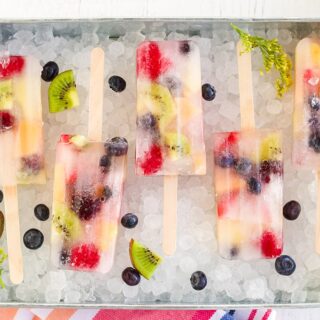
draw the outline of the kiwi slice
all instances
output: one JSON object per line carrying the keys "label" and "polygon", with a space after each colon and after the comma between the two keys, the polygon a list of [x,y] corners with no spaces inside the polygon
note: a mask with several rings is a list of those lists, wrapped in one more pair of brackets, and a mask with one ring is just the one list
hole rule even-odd
{"label": "kiwi slice", "polygon": [[56,204],[54,208],[53,220],[53,224],[58,233],[63,233],[66,239],[70,240],[71,239],[78,238],[81,234],[81,223],[79,219],[75,213],[65,205],[63,204]]}
{"label": "kiwi slice", "polygon": [[60,112],[67,109],[71,109],[79,105],[79,99],[76,87],[73,71],[72,70],[68,70],[61,73],[57,76],[54,79],[51,83],[49,87],[49,93],[48,91],[49,99],[49,111],[52,113]]}
{"label": "kiwi slice", "polygon": [[79,135],[74,135],[73,137],[68,140],[71,142],[76,146],[81,149],[81,148],[85,147],[88,143],[89,142],[87,138],[85,136]]}
{"label": "kiwi slice", "polygon": [[158,119],[159,123],[160,130],[164,129],[176,115],[176,110],[174,100],[168,88],[156,83],[140,83],[139,85],[138,108],[138,113],[143,114],[147,111],[151,112],[154,116]]}
{"label": "kiwi slice", "polygon": [[281,160],[282,149],[281,148],[281,138],[279,133],[270,133],[263,139],[262,140],[260,144],[260,148],[259,161],[276,160]]}
{"label": "kiwi slice", "polygon": [[170,132],[165,134],[164,139],[164,145],[168,154],[171,159],[175,160],[190,155],[191,151],[191,147],[188,138],[184,135],[180,133],[179,134],[175,132]]}
{"label": "kiwi slice", "polygon": [[0,81],[0,110],[5,110],[12,109],[13,101],[13,94],[12,81],[11,79],[9,80]]}
{"label": "kiwi slice", "polygon": [[149,280],[151,278],[159,264],[162,262],[162,258],[152,251],[135,240],[131,238],[129,249],[130,257],[132,264],[137,271],[144,277]]}

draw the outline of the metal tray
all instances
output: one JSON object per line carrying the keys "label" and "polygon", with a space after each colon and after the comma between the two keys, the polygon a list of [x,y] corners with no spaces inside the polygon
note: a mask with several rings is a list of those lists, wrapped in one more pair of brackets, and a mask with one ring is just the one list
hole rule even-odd
{"label": "metal tray", "polygon": [[[239,115],[233,116],[230,111],[226,114],[222,107],[230,102],[229,106],[236,114],[238,93],[231,81],[236,81],[235,52],[231,46],[238,38],[229,26],[230,20],[129,20],[109,20],[5,22],[0,23],[0,50],[9,49],[11,54],[34,54],[44,63],[49,59],[57,60],[62,71],[72,67],[78,76],[77,83],[80,90],[81,108],[70,115],[56,116],[50,115],[47,110],[46,94],[47,86],[42,87],[44,112],[47,166],[49,179],[46,186],[19,187],[21,227],[22,234],[31,227],[36,227],[43,231],[45,238],[44,246],[37,251],[23,250],[26,268],[25,283],[17,287],[9,284],[7,266],[5,265],[4,278],[8,288],[0,290],[0,306],[126,308],[163,309],[204,309],[208,308],[271,307],[314,307],[320,305],[320,260],[313,253],[315,210],[315,179],[311,171],[297,172],[290,166],[290,152],[292,100],[293,89],[281,101],[281,113],[268,108],[268,102],[275,101],[273,88],[267,87],[275,78],[274,73],[259,78],[258,72],[261,62],[257,53],[253,59],[256,98],[258,102],[256,108],[258,126],[284,129],[285,135],[286,170],[285,175],[285,200],[296,199],[302,203],[303,214],[297,221],[285,224],[285,253],[293,256],[297,263],[297,272],[290,278],[278,276],[274,269],[274,261],[230,262],[219,258],[215,251],[214,223],[215,217],[213,206],[211,138],[211,132],[239,129]],[[158,208],[154,214],[161,222],[161,179],[153,178],[148,179],[135,177],[133,169],[134,161],[135,96],[134,91],[135,73],[134,47],[144,38],[151,39],[167,38],[192,39],[199,44],[201,50],[203,82],[210,82],[217,87],[217,97],[212,103],[204,102],[205,125],[208,169],[207,175],[196,180],[192,177],[181,177],[179,187],[179,199],[181,206],[189,196],[193,184],[204,187],[212,203],[199,208],[204,211],[205,219],[209,224],[212,235],[208,241],[201,241],[196,234],[193,250],[188,252],[179,246],[175,257],[164,259],[176,266],[176,276],[183,274],[181,283],[173,281],[170,289],[156,295],[140,288],[134,297],[124,297],[123,290],[118,294],[108,294],[108,281],[112,278],[121,279],[121,270],[130,261],[126,249],[130,237],[141,239],[147,244],[145,230],[158,235],[158,240],[152,238],[150,246],[161,253],[161,228],[151,229],[144,220],[147,213],[142,204],[149,188],[157,193]],[[80,281],[74,272],[66,272],[66,285],[61,290],[61,299],[49,302],[45,298],[45,294],[54,284],[48,277],[48,272],[54,272],[48,259],[50,222],[38,222],[33,215],[33,206],[42,201],[51,207],[52,177],[54,150],[58,130],[75,130],[78,122],[72,118],[79,117],[79,130],[86,134],[86,82],[89,61],[78,54],[89,50],[94,46],[102,46],[106,51],[107,68],[106,79],[113,74],[123,75],[131,89],[121,96],[110,91],[106,80],[105,93],[106,106],[104,125],[110,135],[119,135],[125,127],[130,147],[127,190],[122,211],[134,211],[138,213],[141,222],[138,228],[129,232],[121,228],[118,237],[118,253],[112,273],[103,276],[93,276],[84,272]],[[240,27],[247,28],[253,33],[271,37],[278,33],[280,40],[292,57],[297,40],[309,35],[320,35],[320,26],[319,22],[270,21],[243,21],[236,21]],[[232,276],[226,279],[223,274],[210,276],[207,288],[201,293],[189,289],[188,272],[180,270],[179,261],[187,253],[196,263],[198,269],[202,269],[209,275],[222,265],[228,268]],[[238,270],[246,270],[252,272],[252,279],[264,278],[265,290],[271,295],[254,299],[254,292],[250,297],[245,293],[251,290],[245,283],[249,278]],[[189,219],[195,219],[192,213],[184,215],[180,210],[177,216],[181,225],[178,230],[178,237],[183,236]],[[236,282],[243,292],[243,299],[235,299],[225,294]],[[118,57],[113,57],[109,47],[112,42],[122,42],[125,51]],[[69,287],[75,284],[82,297],[77,302],[66,298]],[[165,273],[165,264],[152,281],[153,288],[162,281],[161,274]],[[124,113],[127,121],[122,128],[116,126],[117,116]],[[210,262],[204,264],[196,254],[202,250],[210,257]],[[47,265],[45,274],[38,274],[36,263],[40,261]],[[176,299],[172,299],[172,292],[181,285],[183,294]],[[133,185],[141,191],[140,197],[132,200]],[[261,85],[268,89],[264,96],[259,89]],[[54,44],[57,38],[64,38],[64,42]],[[191,196],[191,207],[198,201]],[[43,33],[43,37],[39,35],[38,30],[49,30]],[[54,54],[50,53],[50,47],[55,45]],[[29,31],[24,34],[17,35],[18,31]],[[5,248],[5,236],[0,242]],[[81,285],[87,277],[89,284]]]}

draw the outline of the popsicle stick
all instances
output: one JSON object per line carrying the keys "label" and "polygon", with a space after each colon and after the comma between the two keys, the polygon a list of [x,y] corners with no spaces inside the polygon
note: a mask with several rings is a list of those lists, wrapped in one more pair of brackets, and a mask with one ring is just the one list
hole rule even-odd
{"label": "popsicle stick", "polygon": [[10,277],[12,283],[17,284],[21,283],[23,279],[23,264],[21,248],[20,241],[20,235],[19,214],[18,205],[17,186],[16,185],[12,186],[4,186],[3,189],[4,196],[5,216],[5,223],[7,238],[8,257]]}
{"label": "popsicle stick", "polygon": [[316,251],[319,255],[320,253],[320,170],[316,172],[317,190],[317,206],[316,210],[317,214],[316,219],[316,242],[315,240]]}
{"label": "popsicle stick", "polygon": [[89,96],[89,106],[88,129],[88,136],[90,140],[97,141],[102,141],[102,131],[103,109],[103,98],[104,76],[104,49],[97,47],[91,51],[90,79]]}
{"label": "popsicle stick", "polygon": [[176,241],[177,219],[177,196],[178,180],[178,176],[164,176],[164,191],[163,198],[164,202],[163,207],[163,250],[166,255],[173,255],[176,249]]}
{"label": "popsicle stick", "polygon": [[241,39],[237,45],[237,51],[238,71],[239,81],[240,103],[241,130],[249,130],[255,128],[254,109],[253,97],[252,74],[251,53],[240,53],[244,51],[244,49]]}

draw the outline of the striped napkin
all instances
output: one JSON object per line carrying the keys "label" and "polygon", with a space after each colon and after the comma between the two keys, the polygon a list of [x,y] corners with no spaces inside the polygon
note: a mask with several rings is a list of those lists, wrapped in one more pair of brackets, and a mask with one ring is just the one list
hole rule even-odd
{"label": "striped napkin", "polygon": [[106,310],[96,309],[28,309],[22,308],[18,309],[12,308],[4,308],[0,310],[0,319],[3,320],[129,320],[127,319],[134,320],[275,320],[276,318],[275,311],[270,309],[236,310],[227,311],[217,310],[191,311],[187,310],[186,311],[162,310],[153,311],[149,310],[122,310],[110,309]]}

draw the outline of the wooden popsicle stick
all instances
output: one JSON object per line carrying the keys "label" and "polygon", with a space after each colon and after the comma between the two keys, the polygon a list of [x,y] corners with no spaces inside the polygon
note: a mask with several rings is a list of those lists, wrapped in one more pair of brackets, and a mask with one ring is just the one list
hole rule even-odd
{"label": "wooden popsicle stick", "polygon": [[8,257],[10,277],[12,283],[17,284],[21,283],[23,280],[23,263],[21,247],[20,242],[20,234],[19,213],[18,206],[17,185],[11,186],[4,186],[3,189],[4,196],[5,216],[5,223],[7,239]]}
{"label": "wooden popsicle stick", "polygon": [[176,241],[177,219],[177,198],[178,180],[178,176],[164,176],[164,185],[163,202],[164,200],[163,207],[163,250],[166,255],[173,255],[176,249]]}
{"label": "wooden popsicle stick", "polygon": [[316,192],[317,199],[316,210],[317,214],[316,219],[316,236],[315,243],[316,251],[319,255],[320,253],[320,171],[317,171],[316,174],[316,180],[317,194]]}
{"label": "wooden popsicle stick", "polygon": [[102,48],[96,47],[91,52],[90,76],[89,99],[89,105],[88,128],[88,139],[95,141],[101,141],[102,139],[103,108],[103,98],[104,76],[104,51]]}
{"label": "wooden popsicle stick", "polygon": [[252,74],[251,53],[240,53],[244,51],[244,49],[241,39],[237,45],[237,51],[238,71],[239,81],[240,103],[240,107],[241,129],[246,130],[255,129],[254,107],[253,98]]}

